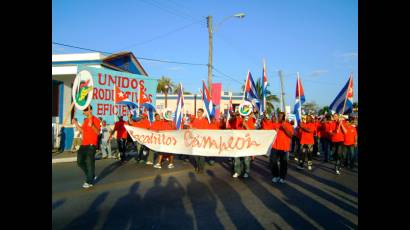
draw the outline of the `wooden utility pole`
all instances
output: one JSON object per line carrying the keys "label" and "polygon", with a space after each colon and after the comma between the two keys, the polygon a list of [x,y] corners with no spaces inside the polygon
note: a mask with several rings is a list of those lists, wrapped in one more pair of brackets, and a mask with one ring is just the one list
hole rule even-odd
{"label": "wooden utility pole", "polygon": [[212,57],[212,51],[213,47],[212,43],[213,34],[212,36],[213,31],[212,26],[212,16],[208,16],[207,18],[207,22],[209,37],[209,55],[208,72],[208,86],[210,97],[212,94]]}
{"label": "wooden utility pole", "polygon": [[284,94],[285,96],[283,85],[283,74],[281,70],[279,70],[279,75],[281,83],[281,102],[282,106],[281,107],[281,111],[283,112],[287,111],[285,109],[285,101]]}

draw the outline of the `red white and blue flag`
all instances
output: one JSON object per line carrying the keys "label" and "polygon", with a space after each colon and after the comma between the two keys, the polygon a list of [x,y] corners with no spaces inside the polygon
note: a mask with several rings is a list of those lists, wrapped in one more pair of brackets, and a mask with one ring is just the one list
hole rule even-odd
{"label": "red white and blue flag", "polygon": [[114,92],[115,90],[115,95],[114,100],[115,104],[126,105],[132,115],[132,116],[136,116],[138,108],[138,105],[130,100],[128,97],[129,93],[125,93],[121,91],[121,89],[117,86],[116,85]]}
{"label": "red white and blue flag", "polygon": [[260,99],[257,92],[256,86],[249,70],[248,71],[245,85],[244,94],[244,100],[251,102],[256,108],[259,112],[260,108]]}
{"label": "red white and blue flag", "polygon": [[301,118],[301,108],[303,104],[305,101],[304,91],[302,86],[301,81],[299,77],[299,72],[297,76],[296,91],[296,98],[294,108],[294,115],[295,113],[297,123],[299,123]]}
{"label": "red white and blue flag", "polygon": [[266,110],[266,93],[268,84],[266,70],[266,65],[264,61],[263,69],[263,73],[261,81],[262,83],[262,102],[260,108],[260,114],[263,114]]}
{"label": "red white and blue flag", "polygon": [[184,102],[183,92],[182,83],[180,83],[178,90],[178,96],[176,110],[174,114],[175,114],[174,121],[176,125],[176,129],[179,130],[183,128],[182,125],[183,114]]}
{"label": "red white and blue flag", "polygon": [[[330,110],[339,114],[343,114],[352,112],[353,106],[353,78],[352,74],[351,74],[347,83],[346,84],[336,97],[329,107]],[[344,112],[343,110],[342,112],[343,108],[344,106]]]}
{"label": "red white and blue flag", "polygon": [[209,92],[204,81],[203,82],[203,86],[201,92],[203,103],[204,101],[205,112],[209,123],[211,123],[210,118],[212,116],[214,116],[215,110],[215,109],[212,102]]}

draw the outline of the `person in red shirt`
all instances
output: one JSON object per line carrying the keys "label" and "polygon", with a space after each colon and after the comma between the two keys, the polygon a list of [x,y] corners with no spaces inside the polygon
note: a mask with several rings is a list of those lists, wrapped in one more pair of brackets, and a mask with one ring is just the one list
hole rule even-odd
{"label": "person in red shirt", "polygon": [[354,168],[354,155],[355,147],[357,147],[357,131],[355,126],[354,125],[354,118],[350,117],[347,123],[341,125],[341,128],[343,132],[345,137],[344,142],[344,154],[346,161],[345,165],[352,169]]}
{"label": "person in red shirt", "polygon": [[[136,148],[137,154],[135,155],[135,159],[138,163],[145,164],[146,162],[147,154],[143,154],[146,153],[148,153],[149,149],[144,145],[140,144],[141,143],[136,142]],[[133,121],[131,118],[131,114],[129,117],[130,125],[134,127],[145,129],[149,129],[150,127],[150,123],[148,119],[146,114],[144,114],[140,117],[142,118],[138,121]]]}
{"label": "person in red shirt", "polygon": [[112,137],[112,135],[116,132],[117,132],[117,136],[116,136],[118,147],[120,154],[120,159],[121,163],[124,163],[126,160],[126,147],[127,135],[128,135],[124,125],[125,125],[125,121],[124,121],[122,116],[118,116],[119,121],[115,122],[114,128],[111,133],[109,140],[111,141]]}
{"label": "person in red shirt", "polygon": [[332,143],[332,148],[333,156],[335,160],[335,171],[337,175],[340,175],[341,164],[343,159],[343,151],[344,135],[340,127],[340,125],[342,122],[342,118],[339,118],[339,116],[336,112],[334,115],[333,113],[333,120],[329,125],[329,133],[330,139]]}
{"label": "person in red shirt", "polygon": [[[270,157],[271,161],[271,170],[273,177],[272,182],[276,183],[277,182],[284,183],[285,177],[287,173],[288,154],[290,147],[291,138],[293,135],[293,128],[291,124],[285,120],[286,114],[283,112],[278,112],[278,121],[273,128],[276,130],[277,134],[274,142],[272,146]],[[280,163],[278,166],[278,158]]]}
{"label": "person in red shirt", "polygon": [[[197,111],[197,118],[196,118],[191,122],[190,127],[190,128],[199,129],[209,129],[209,124],[207,118],[203,117],[204,111],[201,107]],[[205,157],[203,156],[196,156],[194,157],[195,161],[195,168],[196,172],[200,174],[204,172],[205,162]]]}
{"label": "person in red shirt", "polygon": [[304,167],[306,155],[307,155],[308,160],[307,165],[308,163],[308,170],[311,170],[313,162],[312,159],[314,140],[314,133],[315,125],[312,121],[312,117],[313,116],[309,115],[305,117],[302,117],[302,121],[299,125],[300,131],[300,137],[301,155],[301,159],[299,159],[299,164],[297,168],[299,169],[303,169]]}
{"label": "person in red shirt", "polygon": [[98,136],[100,132],[100,127],[101,121],[92,114],[92,107],[90,104],[83,112],[85,118],[82,126],[80,127],[76,119],[72,119],[72,122],[83,136],[82,143],[78,151],[77,156],[77,163],[84,173],[86,177],[86,181],[83,185],[83,188],[88,188],[92,187],[96,178],[95,175],[95,157],[98,140]]}
{"label": "person in red shirt", "polygon": [[[173,158],[174,160],[174,155],[169,153],[158,152],[158,158],[157,162],[154,166],[154,168],[161,168],[162,162],[163,164],[163,159],[168,158],[169,160],[168,168],[170,169],[174,168],[174,164]],[[171,120],[163,120],[162,123],[162,129],[160,130],[176,130],[176,127],[173,121]]]}
{"label": "person in red shirt", "polygon": [[[151,130],[155,131],[159,131],[163,129],[163,124],[164,124],[160,117],[161,116],[157,113],[155,113],[154,117],[154,121],[149,128]],[[153,150],[150,149],[148,153],[147,160],[147,165],[152,165],[154,161],[155,155],[157,155],[157,153]]]}
{"label": "person in red shirt", "polygon": [[328,113],[325,117],[325,119],[322,123],[322,137],[321,141],[322,145],[322,150],[324,154],[324,162],[328,162],[332,159],[331,156],[332,143],[330,138],[330,128],[332,121],[332,116],[329,114]]}
{"label": "person in red shirt", "polygon": [[[241,175],[245,178],[249,177],[250,170],[251,156],[248,156],[244,157],[235,157],[234,160],[234,173],[232,177],[236,178],[240,175]],[[236,129],[241,130],[245,129],[250,130],[256,129],[255,128],[255,120],[253,117],[253,112],[248,116],[243,118],[242,121],[242,126],[238,126],[238,124]],[[241,168],[242,169],[244,170],[242,172]]]}

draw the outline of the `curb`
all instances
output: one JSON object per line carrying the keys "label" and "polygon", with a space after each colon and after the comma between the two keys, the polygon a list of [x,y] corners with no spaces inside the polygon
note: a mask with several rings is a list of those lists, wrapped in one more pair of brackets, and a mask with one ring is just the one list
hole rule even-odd
{"label": "curb", "polygon": [[77,157],[65,157],[67,158],[62,158],[52,159],[52,164],[57,163],[73,162],[76,162],[77,161]]}
{"label": "curb", "polygon": [[[56,158],[52,159],[52,164],[59,163],[75,162],[77,161],[77,157],[65,157],[61,158]],[[135,152],[127,152],[126,155],[129,156],[133,156],[137,153]]]}

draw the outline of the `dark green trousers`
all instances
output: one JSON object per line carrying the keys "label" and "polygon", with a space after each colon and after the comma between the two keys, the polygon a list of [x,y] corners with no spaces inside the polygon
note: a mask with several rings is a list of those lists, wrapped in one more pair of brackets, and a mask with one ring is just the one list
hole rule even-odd
{"label": "dark green trousers", "polygon": [[198,172],[202,172],[204,171],[205,161],[205,157],[203,156],[196,156],[194,157],[195,161],[196,165],[195,164],[196,169]]}
{"label": "dark green trousers", "polygon": [[86,181],[89,184],[93,184],[94,179],[95,175],[95,162],[96,146],[90,145],[86,145],[88,146],[81,145],[79,151],[78,149],[77,158],[77,163],[84,173],[85,173]]}

